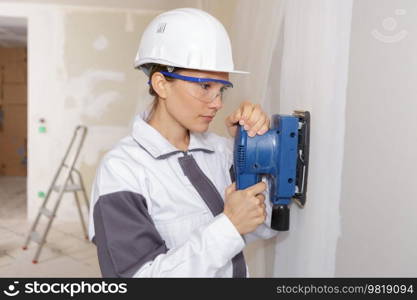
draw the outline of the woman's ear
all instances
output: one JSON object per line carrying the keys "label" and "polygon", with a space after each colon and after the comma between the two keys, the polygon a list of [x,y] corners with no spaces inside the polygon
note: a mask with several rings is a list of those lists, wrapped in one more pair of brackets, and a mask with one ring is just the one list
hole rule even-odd
{"label": "woman's ear", "polygon": [[163,99],[167,98],[167,94],[168,82],[163,75],[159,72],[155,72],[152,76],[151,81],[152,87],[159,97],[159,98]]}

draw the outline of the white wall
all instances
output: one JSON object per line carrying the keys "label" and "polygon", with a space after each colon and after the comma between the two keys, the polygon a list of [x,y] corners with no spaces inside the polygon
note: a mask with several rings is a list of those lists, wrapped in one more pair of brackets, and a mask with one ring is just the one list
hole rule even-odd
{"label": "white wall", "polygon": [[396,1],[384,0],[355,0],[353,8],[349,76],[347,95],[345,153],[343,165],[343,174],[342,197],[340,209],[341,217],[341,234],[337,246],[336,276],[408,276],[415,277],[417,273],[417,200],[414,187],[416,181],[417,159],[417,83],[417,3],[413,0],[400,0]]}
{"label": "white wall", "polygon": [[417,71],[417,3],[411,0],[394,1],[386,0],[355,0],[352,8],[348,1],[316,1],[290,0],[285,11],[285,24],[280,89],[280,112],[286,112],[301,105],[312,111],[311,153],[308,200],[304,210],[291,209],[292,230],[277,239],[274,275],[279,276],[331,276],[415,277],[417,273],[417,217],[417,203],[413,188],[415,179],[417,144],[417,104],[415,100]]}
{"label": "white wall", "polygon": [[268,264],[274,264],[273,276],[329,277],[341,276],[416,276],[417,264],[416,240],[417,230],[417,203],[412,189],[417,165],[415,158],[417,151],[416,85],[417,71],[417,6],[415,1],[370,0],[366,1],[316,1],[300,0],[262,2],[267,8],[242,0],[236,11],[237,18],[250,20],[251,27],[241,26],[234,33],[241,48],[247,40],[253,41],[242,51],[238,51],[238,58],[253,74],[236,80],[241,86],[238,96],[247,95],[271,109],[271,113],[290,113],[295,109],[306,109],[312,112],[311,152],[308,201],[303,211],[293,205],[291,211],[291,230],[278,236],[275,247],[275,259],[271,259],[268,252],[273,245],[261,243],[249,251],[260,263],[262,254],[266,261],[255,266],[256,274],[269,274]]}

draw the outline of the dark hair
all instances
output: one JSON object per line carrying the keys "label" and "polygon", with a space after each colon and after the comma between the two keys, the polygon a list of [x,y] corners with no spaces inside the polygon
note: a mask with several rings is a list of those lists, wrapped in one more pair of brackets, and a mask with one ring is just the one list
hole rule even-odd
{"label": "dark hair", "polygon": [[[154,73],[155,73],[163,71],[169,71],[168,68],[173,68],[165,65],[155,64],[149,64],[143,67],[148,70],[149,82],[149,94],[155,97],[151,105],[151,107],[147,120],[148,122],[155,111],[158,105],[159,101],[159,97],[157,93],[153,88],[151,80]],[[171,72],[175,73],[183,69],[184,68],[174,68]],[[164,78],[168,81],[172,81],[176,79],[167,76]]]}

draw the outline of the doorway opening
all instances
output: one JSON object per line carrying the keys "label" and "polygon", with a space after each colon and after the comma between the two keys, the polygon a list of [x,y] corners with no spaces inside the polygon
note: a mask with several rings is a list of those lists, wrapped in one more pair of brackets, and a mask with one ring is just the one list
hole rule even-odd
{"label": "doorway opening", "polygon": [[27,18],[6,17],[0,16],[0,219],[26,219],[27,197],[26,187],[27,185],[27,164],[28,160],[27,153],[27,67]]}

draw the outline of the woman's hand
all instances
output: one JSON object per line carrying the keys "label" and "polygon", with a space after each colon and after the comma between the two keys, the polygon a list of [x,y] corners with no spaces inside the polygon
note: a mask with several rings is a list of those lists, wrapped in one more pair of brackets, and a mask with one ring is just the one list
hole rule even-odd
{"label": "woman's hand", "polygon": [[257,227],[265,221],[267,214],[266,212],[265,197],[262,193],[266,190],[266,184],[262,181],[243,190],[236,190],[236,183],[232,183],[225,191],[225,200],[224,213],[234,225],[240,234],[246,234],[256,230]]}
{"label": "woman's hand", "polygon": [[225,121],[229,133],[233,138],[236,134],[237,128],[237,123],[244,126],[244,129],[248,131],[248,135],[251,137],[255,136],[256,134],[261,135],[268,131],[270,127],[270,121],[268,115],[264,112],[259,104],[254,104],[248,101],[243,101],[240,105],[238,109],[227,117]]}

